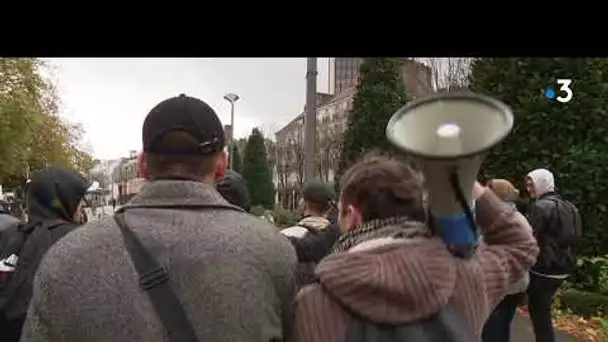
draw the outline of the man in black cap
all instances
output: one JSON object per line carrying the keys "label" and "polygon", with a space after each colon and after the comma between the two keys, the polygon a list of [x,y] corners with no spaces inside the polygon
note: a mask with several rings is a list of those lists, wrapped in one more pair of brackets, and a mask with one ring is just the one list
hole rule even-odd
{"label": "man in black cap", "polygon": [[[115,218],[106,217],[68,235],[50,250],[41,264],[34,285],[33,297],[24,330],[22,341],[238,341],[277,341],[289,337],[295,291],[294,276],[296,257],[291,244],[270,225],[226,201],[214,187],[214,183],[224,177],[227,164],[223,128],[214,111],[201,100],[182,95],[162,102],[152,109],[143,124],[143,153],[139,163],[140,170],[148,181],[134,198],[116,211]],[[161,267],[142,267],[142,256],[152,257],[143,261],[149,266],[155,262]]]}
{"label": "man in black cap", "polygon": [[301,238],[309,232],[315,233],[326,228],[331,223],[326,216],[330,209],[334,198],[334,194],[330,187],[323,183],[314,181],[305,184],[302,192],[301,207],[303,214],[303,218],[294,226],[282,230],[281,233],[291,237]]}
{"label": "man in black cap", "polygon": [[[331,223],[327,216],[332,206],[334,199],[334,194],[331,188],[326,184],[314,181],[305,184],[302,193],[302,202],[303,218],[294,226],[281,230],[282,233],[292,239],[301,239],[308,235],[316,235],[320,234],[329,227]],[[299,287],[315,282],[314,269],[316,264],[313,262],[301,262],[296,273],[296,281]]]}

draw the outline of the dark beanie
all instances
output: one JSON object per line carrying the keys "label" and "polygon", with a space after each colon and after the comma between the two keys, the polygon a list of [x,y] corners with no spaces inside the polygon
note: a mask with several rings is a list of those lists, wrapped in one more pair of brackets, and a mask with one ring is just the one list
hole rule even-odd
{"label": "dark beanie", "polygon": [[225,175],[216,185],[218,192],[230,203],[243,209],[248,212],[250,211],[251,207],[250,198],[245,179],[238,173],[229,169]]}

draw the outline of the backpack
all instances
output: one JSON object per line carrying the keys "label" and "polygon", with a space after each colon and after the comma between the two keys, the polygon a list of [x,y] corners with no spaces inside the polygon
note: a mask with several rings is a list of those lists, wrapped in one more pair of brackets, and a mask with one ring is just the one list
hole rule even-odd
{"label": "backpack", "polygon": [[449,308],[443,307],[440,311],[428,318],[400,325],[377,324],[356,316],[352,316],[353,320],[348,328],[346,341],[353,342],[407,342],[411,341],[422,342],[473,342],[478,340],[466,325],[460,320],[458,315]]}
{"label": "backpack", "polygon": [[542,235],[538,237],[539,241],[540,252],[537,263],[533,269],[541,273],[552,272],[549,274],[566,274],[570,273],[577,263],[577,258],[576,245],[580,240],[582,236],[582,221],[578,210],[576,206],[570,202],[556,197],[549,197],[542,200],[551,201],[554,205],[550,210],[546,222],[548,229],[545,229]]}
{"label": "backpack", "polygon": [[[12,317],[16,315],[25,314],[29,301],[29,291],[24,291],[22,287],[26,282],[31,281],[44,255],[53,244],[76,226],[63,220],[51,220],[32,223],[20,223],[17,227],[18,234],[15,234],[0,253],[0,314],[7,314]],[[19,267],[20,260],[24,260],[24,267]]]}
{"label": "backpack", "polygon": [[560,246],[571,246],[577,244],[580,240],[582,236],[582,222],[578,208],[570,202],[556,197],[546,198],[553,202],[555,206],[550,217],[549,224],[554,227],[555,239]]}
{"label": "backpack", "polygon": [[21,251],[27,239],[34,228],[34,226],[28,226],[22,223],[18,223],[15,227],[11,227],[11,234],[6,237],[7,241],[3,245],[0,251],[0,294],[1,294],[15,272]]}
{"label": "backpack", "polygon": [[[317,264],[313,262],[299,262],[296,268],[296,282],[297,288],[303,287],[303,286],[315,283],[317,279],[314,272]],[[319,233],[319,229],[309,225],[305,224],[297,224],[296,226],[304,228],[308,231],[309,234],[313,234],[315,235]],[[323,229],[327,229],[330,223]]]}

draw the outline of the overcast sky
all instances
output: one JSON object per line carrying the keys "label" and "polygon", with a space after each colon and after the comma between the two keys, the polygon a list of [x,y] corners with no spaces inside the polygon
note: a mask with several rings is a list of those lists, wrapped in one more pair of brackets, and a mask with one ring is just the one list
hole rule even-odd
{"label": "overcast sky", "polygon": [[[306,58],[265,59],[251,58],[171,59],[141,59],[77,58],[73,59],[50,59],[53,77],[57,83],[62,104],[61,115],[73,122],[81,123],[86,131],[83,143],[96,158],[107,159],[126,156],[129,150],[141,150],[141,127],[145,116],[156,104],[165,99],[182,93],[202,99],[215,109],[224,124],[230,124],[230,105],[222,96],[228,92],[237,93],[241,98],[235,105],[235,132],[237,137],[246,137],[254,126],[261,127],[266,135],[273,136],[276,131],[302,111],[305,100],[305,90]],[[324,92],[328,91],[328,59],[319,59],[318,91]]]}

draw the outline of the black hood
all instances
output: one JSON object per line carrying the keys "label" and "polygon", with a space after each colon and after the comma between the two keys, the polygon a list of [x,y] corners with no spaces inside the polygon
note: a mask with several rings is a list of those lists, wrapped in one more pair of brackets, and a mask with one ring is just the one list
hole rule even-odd
{"label": "black hood", "polygon": [[55,166],[43,169],[32,176],[31,181],[28,185],[26,197],[29,221],[54,220],[58,219],[72,222],[75,213],[79,203],[83,198],[87,190],[89,185],[85,178],[75,171]]}
{"label": "black hood", "polygon": [[245,179],[238,173],[229,169],[223,178],[216,185],[217,190],[229,203],[239,207],[249,212],[251,208],[250,198]]}

